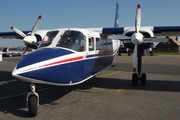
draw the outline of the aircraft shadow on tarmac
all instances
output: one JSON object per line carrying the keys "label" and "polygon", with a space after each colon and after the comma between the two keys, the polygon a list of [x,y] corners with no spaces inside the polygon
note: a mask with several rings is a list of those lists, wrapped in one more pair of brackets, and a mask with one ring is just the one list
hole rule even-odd
{"label": "aircraft shadow on tarmac", "polygon": [[[3,73],[5,76],[0,78],[0,82],[2,82],[0,85],[0,111],[5,114],[9,114],[9,113],[19,117],[25,117],[23,118],[29,117],[28,108],[27,110],[26,103],[26,96],[27,94],[30,90],[29,84],[20,81],[14,80],[15,79],[11,76],[11,72],[4,72],[0,71],[1,76]],[[62,97],[75,89],[75,87],[74,86],[70,87],[60,87],[54,86],[40,85],[36,85],[36,91],[38,92],[40,99],[40,105],[46,104],[50,104],[53,105],[53,101],[54,101],[61,98]]]}
{"label": "aircraft shadow on tarmac", "polygon": [[[79,85],[67,87],[61,87],[42,85],[38,85],[36,86],[36,90],[38,93],[40,97],[40,105],[47,104],[56,105],[55,100],[60,99],[64,96],[72,91],[77,90],[77,89],[82,91],[86,89],[90,89],[93,87],[108,89],[112,89],[137,90],[158,91],[179,92],[180,92],[180,82],[178,81],[170,81],[172,80],[167,81],[153,80],[149,80],[147,81],[147,85],[145,86],[140,85],[140,82],[138,85],[134,86],[131,84],[131,80],[120,79],[108,78],[93,78]],[[11,72],[4,72],[0,71],[1,76],[3,73],[5,76],[0,78],[0,81],[4,81],[3,82],[0,86],[0,111],[4,113],[5,114],[10,113],[16,116],[25,118],[29,117],[28,112],[26,105],[26,99],[25,101],[26,96],[30,89],[28,84],[16,80],[11,76]]]}
{"label": "aircraft shadow on tarmac", "polygon": [[116,89],[139,90],[155,91],[159,91],[176,92],[180,92],[180,81],[174,81],[170,80],[166,81],[160,80],[147,80],[147,85],[141,85],[140,81],[139,80],[138,85],[132,85],[132,84],[131,80],[123,79],[106,78],[94,78],[96,79],[91,79],[83,83],[84,86],[89,86],[90,88],[92,87],[112,89]]}

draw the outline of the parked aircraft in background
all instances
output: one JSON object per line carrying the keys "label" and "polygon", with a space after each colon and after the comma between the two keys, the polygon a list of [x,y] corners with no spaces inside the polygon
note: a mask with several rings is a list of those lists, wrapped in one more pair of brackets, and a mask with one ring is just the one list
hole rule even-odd
{"label": "parked aircraft in background", "polygon": [[[147,47],[143,46],[144,41],[168,41],[168,38],[155,38],[154,35],[161,35],[159,36],[168,35],[178,35],[180,32],[180,26],[161,26],[140,27],[141,19],[141,12],[140,5],[138,5],[137,8],[135,23],[135,27],[129,27],[95,28],[88,28],[84,29],[80,28],[61,28],[49,30],[37,30],[38,25],[41,18],[41,16],[39,16],[32,30],[33,31],[21,31],[14,27],[10,28],[16,32],[0,32],[0,38],[14,38],[23,39],[27,47],[37,48],[37,50],[23,57],[19,63],[17,64],[12,73],[13,76],[18,79],[25,82],[30,83],[31,90],[27,97],[28,109],[31,116],[36,116],[39,103],[39,95],[35,91],[35,84],[43,84],[63,86],[67,86],[76,85],[81,83],[91,78],[97,74],[101,71],[111,66],[118,50],[120,45],[120,40],[131,41],[134,46],[133,61],[133,69],[132,82],[135,86],[140,79],[142,85],[146,85],[146,73],[141,73],[142,59],[142,50]],[[136,73],[136,69],[138,70]]]}

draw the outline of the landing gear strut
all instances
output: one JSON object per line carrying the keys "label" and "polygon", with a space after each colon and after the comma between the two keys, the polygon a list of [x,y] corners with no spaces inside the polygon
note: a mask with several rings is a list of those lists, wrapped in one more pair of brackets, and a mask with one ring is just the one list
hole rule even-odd
{"label": "landing gear strut", "polygon": [[35,117],[37,115],[39,103],[39,96],[35,91],[35,84],[30,84],[30,86],[31,92],[28,93],[26,97],[27,104],[28,108],[29,114],[31,117]]}
{"label": "landing gear strut", "polygon": [[133,73],[132,78],[132,83],[133,85],[137,85],[138,81],[140,80],[142,85],[146,85],[146,81],[147,77],[145,73],[141,73],[142,63],[142,50],[141,48],[140,50],[138,46],[138,51],[137,57],[138,55],[138,60],[137,65],[138,63],[138,72],[136,73],[137,72]]}

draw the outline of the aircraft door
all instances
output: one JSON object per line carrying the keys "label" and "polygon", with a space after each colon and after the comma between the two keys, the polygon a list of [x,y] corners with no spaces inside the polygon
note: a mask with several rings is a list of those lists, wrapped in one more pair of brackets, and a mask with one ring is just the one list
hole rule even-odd
{"label": "aircraft door", "polygon": [[89,54],[95,55],[96,51],[96,42],[94,37],[88,37],[88,48]]}

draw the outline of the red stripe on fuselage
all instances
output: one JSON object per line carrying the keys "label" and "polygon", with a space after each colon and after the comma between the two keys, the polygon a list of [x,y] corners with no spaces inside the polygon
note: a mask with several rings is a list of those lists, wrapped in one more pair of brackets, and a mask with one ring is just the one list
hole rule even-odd
{"label": "red stripe on fuselage", "polygon": [[79,56],[81,57],[70,58],[70,59],[61,60],[56,62],[50,63],[45,65],[39,66],[39,68],[53,65],[62,63],[66,62],[70,62],[83,59],[83,56]]}
{"label": "red stripe on fuselage", "polygon": [[83,56],[78,56],[80,57],[71,58],[63,60],[58,61],[51,63],[47,64],[37,67],[30,68],[26,70],[22,71],[25,72],[31,70],[33,70],[37,68],[40,68],[49,66],[62,63],[69,62],[70,62],[83,59]]}

